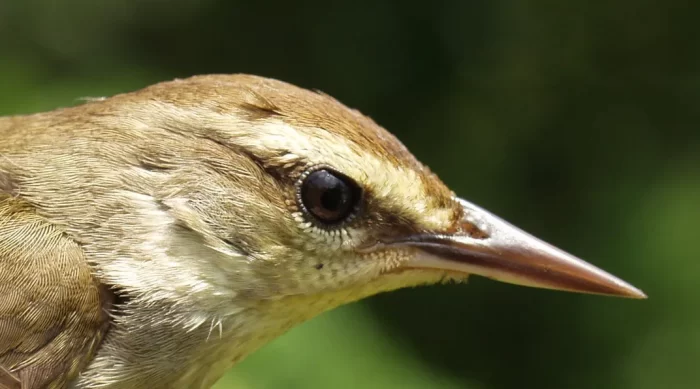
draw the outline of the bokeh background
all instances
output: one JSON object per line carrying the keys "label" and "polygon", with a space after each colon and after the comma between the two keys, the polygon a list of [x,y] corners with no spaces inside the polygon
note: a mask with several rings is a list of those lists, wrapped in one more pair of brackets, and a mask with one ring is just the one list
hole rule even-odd
{"label": "bokeh background", "polygon": [[78,103],[80,97],[108,95],[133,90],[158,81],[197,74],[245,72],[273,77],[324,91],[367,114],[393,132],[459,194],[531,232],[626,279],[645,290],[651,298],[644,302],[534,290],[473,278],[468,285],[437,286],[390,293],[332,311],[301,326],[251,356],[220,381],[216,388],[465,388],[472,389],[539,388],[700,388],[700,2],[638,0],[607,2],[567,1],[327,1],[141,0],[0,0],[0,114],[28,113]]}

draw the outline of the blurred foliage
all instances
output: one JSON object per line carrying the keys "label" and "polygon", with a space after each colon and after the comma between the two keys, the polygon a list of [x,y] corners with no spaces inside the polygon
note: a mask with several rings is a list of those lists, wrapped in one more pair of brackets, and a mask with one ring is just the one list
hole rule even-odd
{"label": "blurred foliage", "polygon": [[389,293],[322,315],[262,349],[234,369],[216,388],[558,388],[696,388],[700,383],[700,293],[697,287],[700,276],[700,127],[700,3],[680,1],[555,2],[481,1],[386,2],[360,1],[259,2],[226,0],[138,1],[60,0],[1,0],[0,9],[0,114],[28,113],[76,103],[79,97],[109,95],[163,80],[203,73],[254,73],[320,89],[367,114],[398,135],[419,158],[431,166],[456,192],[540,236],[644,288],[651,299],[643,302],[541,291],[474,279],[467,285],[438,286]]}

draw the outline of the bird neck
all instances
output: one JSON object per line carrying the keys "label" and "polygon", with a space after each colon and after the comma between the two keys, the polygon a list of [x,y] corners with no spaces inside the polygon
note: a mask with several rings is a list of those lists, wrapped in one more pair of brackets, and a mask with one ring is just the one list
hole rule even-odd
{"label": "bird neck", "polygon": [[245,302],[239,302],[239,312],[223,318],[202,317],[199,313],[181,310],[171,304],[155,305],[147,309],[131,313],[128,318],[116,318],[115,324],[94,360],[73,384],[72,389],[106,388],[111,389],[136,389],[169,388],[176,389],[209,388],[228,370],[258,348],[287,331],[294,326],[326,310],[338,305],[338,298],[347,296],[332,293],[324,296],[292,296],[275,300],[259,301],[254,307]]}

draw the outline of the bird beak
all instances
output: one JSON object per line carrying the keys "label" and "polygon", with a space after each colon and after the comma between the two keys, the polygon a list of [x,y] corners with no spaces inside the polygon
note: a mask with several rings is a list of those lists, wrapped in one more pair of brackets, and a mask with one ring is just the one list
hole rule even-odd
{"label": "bird beak", "polygon": [[[489,212],[466,201],[458,199],[464,211],[459,232],[447,234],[429,234],[413,236],[393,243],[417,248],[418,254],[403,265],[408,268],[419,269],[432,269],[473,274],[509,283],[541,288],[642,299],[647,297],[642,291],[620,279],[517,228]],[[477,234],[467,232],[477,230]]]}

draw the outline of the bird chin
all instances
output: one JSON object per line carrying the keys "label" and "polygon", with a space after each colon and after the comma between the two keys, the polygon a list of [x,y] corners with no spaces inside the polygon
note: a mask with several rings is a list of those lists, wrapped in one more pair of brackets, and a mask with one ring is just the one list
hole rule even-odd
{"label": "bird chin", "polygon": [[407,267],[392,268],[382,272],[382,278],[394,278],[403,279],[409,284],[402,287],[436,284],[451,283],[462,283],[467,281],[470,275],[467,273],[456,271],[438,269]]}

